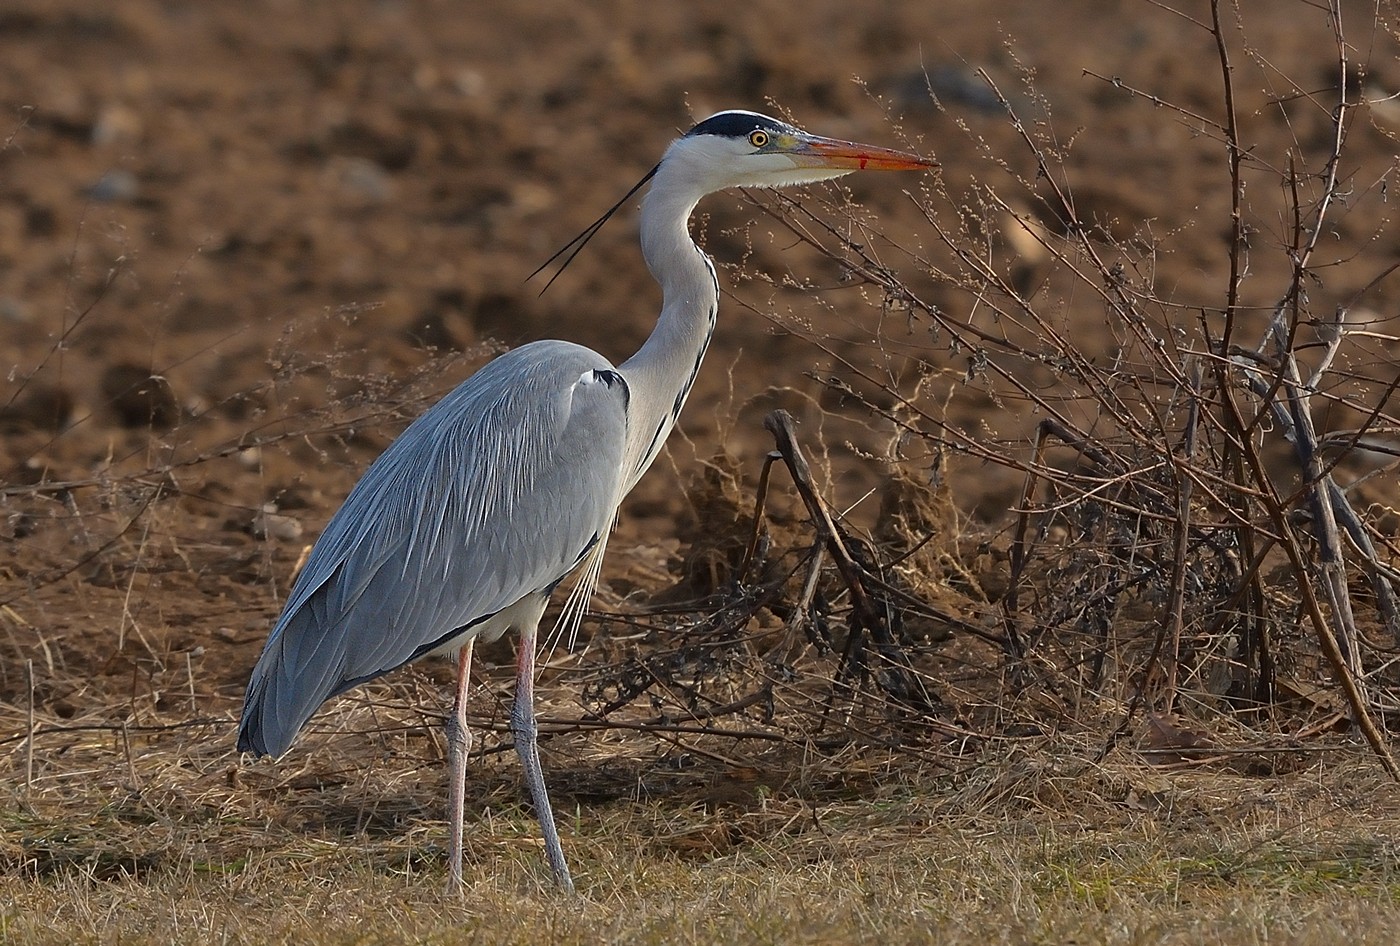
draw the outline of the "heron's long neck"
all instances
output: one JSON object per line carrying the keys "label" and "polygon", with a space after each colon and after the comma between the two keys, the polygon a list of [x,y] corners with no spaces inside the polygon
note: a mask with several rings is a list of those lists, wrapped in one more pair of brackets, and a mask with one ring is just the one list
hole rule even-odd
{"label": "heron's long neck", "polygon": [[618,367],[628,384],[630,393],[627,477],[624,487],[629,490],[660,451],[690,391],[715,328],[719,294],[717,279],[711,262],[690,237],[686,223],[700,196],[693,189],[669,187],[667,177],[659,175],[643,204],[641,220],[641,242],[646,264],[663,289],[663,306],[656,327],[638,352]]}

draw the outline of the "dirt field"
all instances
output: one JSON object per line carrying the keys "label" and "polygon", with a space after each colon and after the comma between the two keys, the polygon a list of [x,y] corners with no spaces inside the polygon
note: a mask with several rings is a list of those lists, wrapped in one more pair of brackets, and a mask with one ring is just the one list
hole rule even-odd
{"label": "dirt field", "polygon": [[[333,704],[279,766],[240,760],[232,745],[243,688],[302,554],[360,474],[409,420],[500,348],[538,337],[570,338],[621,362],[646,338],[660,298],[636,251],[635,209],[627,207],[543,296],[534,269],[626,191],[677,133],[721,107],[774,110],[821,134],[910,148],[939,158],[941,175],[848,177],[856,218],[833,189],[805,202],[953,323],[1021,338],[943,274],[957,264],[927,212],[991,247],[1008,280],[1044,302],[1055,332],[1096,364],[1112,364],[1127,344],[1107,330],[1096,281],[1055,283],[1066,267],[977,223],[1021,213],[1054,230],[1043,178],[995,90],[1018,112],[1104,240],[1139,262],[1184,339],[1223,305],[1232,232],[1228,162],[1220,145],[1221,75],[1206,2],[1185,3],[1183,16],[1144,2],[801,4],[556,4],[259,0],[244,5],[10,0],[0,12],[0,732],[8,786],[0,795],[0,942],[435,940],[472,928],[484,941],[639,942],[1384,942],[1396,919],[1394,788],[1340,718],[1342,705],[1314,651],[1289,670],[1304,708],[1285,747],[1270,723],[1228,723],[1233,739],[1270,742],[1267,769],[1163,769],[1147,757],[1098,756],[1133,689],[1126,673],[1092,709],[1062,690],[1010,713],[969,678],[1000,662],[986,642],[926,621],[920,633],[952,642],[932,659],[965,674],[946,691],[942,727],[813,760],[709,732],[692,739],[578,724],[623,687],[603,670],[667,644],[643,618],[611,623],[574,656],[559,654],[542,684],[546,766],[589,907],[577,913],[552,901],[505,736],[510,646],[486,651],[474,720],[486,737],[471,774],[474,885],[465,903],[442,898],[440,735],[450,669],[427,664]],[[937,451],[910,447],[891,418],[911,389],[940,404],[940,423],[1023,459],[1041,410],[970,383],[983,366],[764,212],[776,198],[720,194],[695,222],[727,288],[716,338],[671,448],[626,504],[605,571],[601,606],[614,616],[719,590],[744,542],[773,406],[795,412],[831,504],[882,539],[892,450],[916,456],[927,487]],[[1239,343],[1253,346],[1290,275],[1287,153],[1326,156],[1332,127],[1325,103],[1339,66],[1324,10],[1307,3],[1253,0],[1227,12],[1250,164]],[[1346,137],[1343,211],[1331,218],[1310,303],[1324,313],[1365,289],[1364,381],[1393,379],[1400,278],[1367,285],[1398,253],[1386,188],[1396,169],[1400,76],[1395,11],[1343,4],[1358,109]],[[1021,472],[954,450],[937,488],[943,569],[927,599],[981,627],[1003,590]],[[1381,454],[1338,462],[1394,551],[1400,488]],[[799,541],[798,503],[784,480],[775,497],[778,537]],[[1011,208],[976,206],[977,183],[1026,182]],[[1048,355],[1025,369],[1025,384],[1051,398],[1060,369]]]}

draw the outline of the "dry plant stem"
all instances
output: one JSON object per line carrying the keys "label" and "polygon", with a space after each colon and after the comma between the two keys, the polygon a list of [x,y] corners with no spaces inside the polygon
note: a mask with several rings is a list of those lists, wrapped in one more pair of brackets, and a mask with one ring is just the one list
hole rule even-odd
{"label": "dry plant stem", "polygon": [[1241,171],[1243,153],[1240,145],[1233,86],[1233,72],[1221,17],[1221,0],[1211,0],[1211,32],[1216,42],[1218,59],[1221,70],[1225,113],[1225,144],[1227,151],[1231,189],[1231,235],[1229,243],[1229,261],[1230,269],[1224,313],[1224,325],[1220,341],[1220,351],[1228,350],[1233,335],[1238,306],[1239,291],[1242,278],[1241,268],[1245,242],[1245,232],[1242,208],[1244,187]]}
{"label": "dry plant stem", "polygon": [[1016,620],[1019,613],[1019,593],[1021,578],[1028,558],[1027,537],[1039,470],[1043,468],[1047,429],[1045,421],[1036,426],[1031,462],[1027,467],[1016,516],[1017,524],[1010,552],[1008,588],[1002,603],[1005,639],[1013,657],[1024,657],[1024,649],[1020,643],[1020,634],[1016,626]]}
{"label": "dry plant stem", "polygon": [[1176,529],[1168,623],[1171,641],[1171,650],[1165,688],[1164,712],[1170,712],[1175,704],[1177,693],[1177,680],[1184,615],[1185,592],[1188,564],[1193,478],[1189,473],[1195,461],[1200,410],[1201,365],[1193,358],[1185,370],[1190,380],[1189,403],[1182,459],[1175,467],[1178,486],[1178,518]]}
{"label": "dry plant stem", "polygon": [[[1222,133],[1226,130],[1219,122],[1142,89],[1137,88],[1125,82],[1119,77],[1102,75],[1090,69],[1084,69],[1082,74],[1109,84],[1115,88],[1126,92],[1133,97],[1145,99],[1155,107],[1164,108],[1179,115],[1193,123],[1193,127],[1210,129],[1217,133]],[[1210,29],[1203,24],[1198,23],[1202,28]]]}
{"label": "dry plant stem", "polygon": [[[1289,377],[1287,387],[1295,437],[1294,446],[1302,465],[1312,513],[1313,534],[1319,549],[1319,568],[1336,628],[1335,634],[1350,671],[1360,687],[1364,674],[1358,645],[1359,641],[1349,594],[1341,541],[1331,500],[1333,482],[1330,474],[1323,469],[1316,446],[1316,435],[1309,404],[1310,398],[1294,384],[1294,378]],[[1296,375],[1296,365],[1290,354],[1287,360],[1290,375]]]}
{"label": "dry plant stem", "polygon": [[1344,489],[1329,477],[1327,484],[1330,504],[1337,519],[1356,549],[1367,561],[1372,579],[1372,588],[1377,600],[1377,605],[1392,641],[1400,641],[1400,604],[1386,566],[1379,561],[1379,554],[1365,525],[1354,509]]}
{"label": "dry plant stem", "polygon": [[120,728],[121,740],[129,777],[134,791],[138,793],[142,792],[142,785],[138,775],[132,749],[129,728],[124,720]]}
{"label": "dry plant stem", "polygon": [[819,544],[812,550],[801,595],[795,605],[791,615],[785,625],[788,632],[790,633],[803,626],[807,620],[818,586],[825,553],[825,545]]}
{"label": "dry plant stem", "polygon": [[812,482],[810,468],[796,441],[791,414],[783,410],[776,410],[765,416],[764,425],[774,436],[779,452],[789,469],[800,494],[843,580],[851,593],[852,605],[864,627],[876,628],[884,623],[884,616],[872,605],[861,577],[861,569],[854,562],[824,504],[818,495]]}
{"label": "dry plant stem", "polygon": [[190,715],[193,716],[198,713],[198,702],[194,678],[193,665],[193,659],[190,652],[188,650],[185,655],[186,663],[187,679],[190,702]]}
{"label": "dry plant stem", "polygon": [[[1199,361],[1192,359],[1184,372],[1190,379],[1190,403],[1182,459],[1175,464],[1179,484],[1178,507],[1168,621],[1161,625],[1143,669],[1140,685],[1136,689],[1121,721],[1108,736],[1095,761],[1100,763],[1128,732],[1139,708],[1149,697],[1149,689],[1154,672],[1159,665],[1162,648],[1169,636],[1172,642],[1172,653],[1165,690],[1164,713],[1172,710],[1176,700],[1180,649],[1180,634],[1183,627],[1187,557],[1189,550],[1191,494],[1195,483],[1193,465],[1201,421],[1200,401],[1201,369]],[[1261,623],[1259,633],[1263,635],[1258,645],[1261,677],[1271,677],[1266,636]],[[1244,577],[1244,587],[1237,593],[1243,597],[1256,587],[1258,561]]]}
{"label": "dry plant stem", "polygon": [[457,681],[453,707],[446,724],[446,737],[448,745],[449,767],[449,892],[461,891],[463,884],[462,868],[464,852],[465,786],[467,765],[472,742],[466,718],[466,706],[470,683],[470,671],[475,638],[469,638],[459,653]]}
{"label": "dry plant stem", "polygon": [[782,455],[775,451],[770,451],[765,458],[757,488],[752,531],[737,577],[740,584],[746,579],[756,553],[761,538],[763,515],[771,477],[771,470],[774,463],[782,459]]}
{"label": "dry plant stem", "polygon": [[32,795],[34,767],[35,713],[35,686],[33,660],[27,658],[26,663],[28,700],[27,705],[26,752],[26,775],[25,784],[27,797]]}
{"label": "dry plant stem", "polygon": [[[32,370],[22,377],[5,406],[13,405],[27,388],[31,380],[38,376],[51,361],[57,361],[60,379],[62,377],[63,353],[67,351],[78,331],[94,313],[123,273],[122,266],[114,266],[107,272],[103,281],[87,304],[69,324],[66,320],[58,336]],[[74,236],[72,254],[69,258],[69,272],[73,271],[74,260],[77,256],[81,226]],[[45,484],[36,484],[35,486],[7,488],[6,492],[18,494],[31,489],[35,490]],[[70,311],[73,302],[70,298],[65,300],[64,313]],[[66,290],[71,290],[73,284],[70,280],[66,285]]]}
{"label": "dry plant stem", "polygon": [[1004,635],[991,632],[953,613],[930,604],[907,591],[873,576],[867,575],[868,583],[890,599],[898,602],[908,612],[920,615],[936,621],[950,628],[978,638],[1009,652],[1008,644]]}
{"label": "dry plant stem", "polygon": [[[1225,109],[1224,140],[1229,170],[1230,202],[1229,274],[1226,287],[1223,326],[1220,339],[1215,340],[1203,314],[1200,327],[1211,351],[1228,352],[1234,330],[1238,307],[1242,262],[1245,246],[1245,229],[1242,211],[1244,183],[1241,172],[1243,154],[1240,144],[1234,96],[1233,73],[1223,27],[1219,0],[1212,0],[1210,31],[1216,45]],[[1257,473],[1262,467],[1250,441],[1250,426],[1245,424],[1235,399],[1235,383],[1228,365],[1218,358],[1214,363],[1214,373],[1221,406],[1219,425],[1224,434],[1221,467],[1233,480],[1229,501],[1238,523],[1234,531],[1240,553],[1245,561],[1253,561],[1256,556],[1250,504],[1250,470]],[[1249,607],[1245,616],[1248,625],[1257,630],[1265,626],[1263,603],[1265,599],[1257,572],[1249,576],[1250,590],[1246,597]],[[1261,490],[1268,485],[1256,479]]]}
{"label": "dry plant stem", "polygon": [[[541,734],[562,735],[583,732],[616,730],[650,734],[672,733],[681,735],[716,736],[734,740],[743,739],[783,743],[788,742],[790,737],[782,733],[671,723],[669,715],[663,715],[640,721],[602,719],[594,717],[566,718],[554,717]],[[765,703],[772,695],[764,688],[729,704],[708,708],[686,709],[685,713],[695,720],[719,719],[737,714],[754,705]],[[482,755],[491,755],[508,750],[506,745],[482,750]],[[499,727],[492,726],[482,727],[490,731],[499,731]]]}
{"label": "dry plant stem", "polygon": [[[1300,585],[1311,620],[1317,632],[1324,652],[1338,677],[1357,724],[1391,776],[1400,782],[1400,768],[1397,764],[1369,712],[1367,701],[1356,677],[1352,672],[1347,660],[1323,613],[1311,584],[1305,581]],[[1306,574],[1305,565],[1300,544],[1279,510],[1280,528],[1290,529],[1284,546],[1298,574]]]}

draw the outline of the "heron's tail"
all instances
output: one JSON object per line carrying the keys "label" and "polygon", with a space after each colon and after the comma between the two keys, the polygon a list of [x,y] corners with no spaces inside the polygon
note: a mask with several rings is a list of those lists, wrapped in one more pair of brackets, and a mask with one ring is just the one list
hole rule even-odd
{"label": "heron's tail", "polygon": [[246,695],[238,735],[237,749],[259,755],[280,756],[288,750],[307,721],[327,699],[348,687],[335,669],[338,662],[332,654],[328,660],[313,643],[325,638],[304,625],[313,618],[303,611],[286,616],[275,629],[251,676]]}
{"label": "heron's tail", "polygon": [[265,652],[254,672],[247,692],[238,734],[237,748],[241,752],[252,752],[257,756],[270,755],[276,757],[282,755],[291,745],[305,720],[293,722],[280,711],[285,703],[269,684],[269,680],[277,676],[275,668],[264,667],[269,654]]}

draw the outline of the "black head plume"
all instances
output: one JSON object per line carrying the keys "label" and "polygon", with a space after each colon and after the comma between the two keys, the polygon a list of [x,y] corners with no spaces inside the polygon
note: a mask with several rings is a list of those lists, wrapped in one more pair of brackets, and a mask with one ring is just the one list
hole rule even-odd
{"label": "black head plume", "polygon": [[659,163],[649,171],[617,202],[596,220],[562,247],[527,277],[527,281],[538,275],[562,256],[568,254],[541,290],[540,295],[544,293],[578,255],[586,245],[619,209],[648,182],[654,177],[660,167]]}

